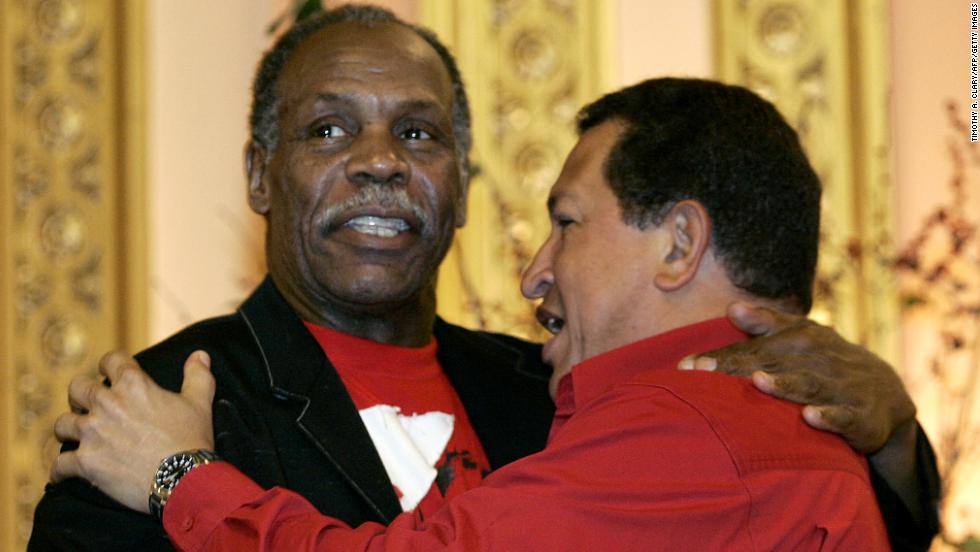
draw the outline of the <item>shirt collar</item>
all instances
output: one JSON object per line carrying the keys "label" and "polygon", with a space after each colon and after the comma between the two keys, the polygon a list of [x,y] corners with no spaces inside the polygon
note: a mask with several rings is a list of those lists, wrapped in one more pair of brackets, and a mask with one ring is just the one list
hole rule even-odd
{"label": "shirt collar", "polygon": [[438,345],[435,337],[431,337],[428,344],[422,347],[411,347],[387,344],[359,337],[306,321],[304,324],[320,345],[335,368],[351,371],[374,373],[381,375],[422,376],[430,376],[441,371],[437,359]]}
{"label": "shirt collar", "polygon": [[[668,331],[592,357],[573,367],[571,373],[560,382],[559,392],[573,393],[575,405],[583,405],[617,385],[628,381],[640,373],[652,369],[675,369],[679,361],[688,355],[703,353],[747,339],[748,335],[733,325],[728,318],[716,318]],[[560,384],[570,380],[564,385]]]}

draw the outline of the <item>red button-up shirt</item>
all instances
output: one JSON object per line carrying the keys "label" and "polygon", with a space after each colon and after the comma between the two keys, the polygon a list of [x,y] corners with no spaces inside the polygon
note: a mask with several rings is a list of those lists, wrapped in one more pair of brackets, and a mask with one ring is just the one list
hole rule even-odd
{"label": "red button-up shirt", "polygon": [[165,509],[164,525],[174,544],[183,550],[315,550],[319,551],[540,550],[888,550],[888,541],[869,480],[865,461],[837,437],[808,427],[801,419],[800,407],[762,395],[746,380],[713,373],[676,371],[675,366],[683,356],[724,346],[746,337],[726,320],[718,319],[671,331],[589,359],[578,366],[560,383],[554,427],[546,450],[494,471],[480,487],[457,497],[425,521],[403,513],[388,527],[370,522],[353,529],[318,512],[301,497],[280,487],[265,491],[227,464],[217,463],[193,470],[177,486]]}

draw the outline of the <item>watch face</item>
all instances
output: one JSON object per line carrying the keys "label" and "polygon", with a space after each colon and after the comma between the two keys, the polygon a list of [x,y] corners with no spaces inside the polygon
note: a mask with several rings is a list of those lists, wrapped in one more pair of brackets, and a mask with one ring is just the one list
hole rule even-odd
{"label": "watch face", "polygon": [[177,453],[163,460],[154,477],[154,483],[149,496],[149,512],[158,519],[162,519],[163,510],[168,499],[174,488],[183,476],[199,465],[204,465],[219,459],[215,453],[208,450],[200,449]]}
{"label": "watch face", "polygon": [[178,454],[166,460],[165,465],[156,473],[155,482],[161,489],[172,490],[178,480],[195,465],[194,459],[191,454]]}

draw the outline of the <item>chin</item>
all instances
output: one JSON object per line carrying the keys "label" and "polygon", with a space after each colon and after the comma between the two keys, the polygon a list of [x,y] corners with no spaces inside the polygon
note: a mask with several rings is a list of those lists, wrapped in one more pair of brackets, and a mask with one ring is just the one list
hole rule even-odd
{"label": "chin", "polygon": [[394,304],[403,304],[418,300],[423,294],[424,283],[407,279],[402,274],[392,275],[388,274],[381,277],[377,274],[371,274],[335,285],[329,285],[327,289],[332,289],[334,295],[345,302],[365,306],[375,305],[387,308]]}
{"label": "chin", "polygon": [[363,285],[359,281],[355,286],[346,289],[340,290],[336,295],[346,302],[366,306],[374,305],[385,306],[407,302],[413,297],[418,295],[417,290],[411,289],[399,289],[388,286]]}

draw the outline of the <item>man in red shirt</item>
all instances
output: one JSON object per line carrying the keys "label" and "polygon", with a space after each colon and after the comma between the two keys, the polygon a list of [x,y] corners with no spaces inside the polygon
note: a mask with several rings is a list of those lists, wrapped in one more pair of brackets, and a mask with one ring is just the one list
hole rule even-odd
{"label": "man in red shirt", "polygon": [[[169,496],[162,521],[172,541],[183,550],[295,549],[340,550],[534,549],[885,550],[888,543],[864,459],[837,437],[814,430],[802,421],[799,407],[762,395],[747,381],[720,374],[675,371],[679,359],[746,339],[724,316],[729,304],[748,299],[791,314],[808,312],[817,253],[820,186],[793,132],[771,105],[743,88],[696,80],[658,78],[609,95],[584,108],[579,125],[581,135],[548,199],[553,231],[524,275],[523,291],[530,298],[542,298],[538,320],[555,335],[545,344],[543,356],[554,368],[551,388],[558,407],[546,450],[494,471],[480,487],[455,497],[432,515],[402,514],[389,527],[369,522],[354,528],[321,514],[300,496],[282,489],[263,490],[228,464],[207,457],[189,469],[160,466],[181,482]],[[189,360],[187,383],[181,396],[152,389],[150,398],[193,427],[183,429],[187,448],[210,448],[210,405],[214,382],[197,365],[208,360],[200,354]],[[126,492],[110,486],[110,494],[136,508],[151,467],[137,466]],[[139,406],[113,403],[118,420],[112,431],[145,432]],[[123,363],[110,360],[104,369],[113,382],[124,382]],[[94,407],[83,394],[72,393],[84,408]]]}

